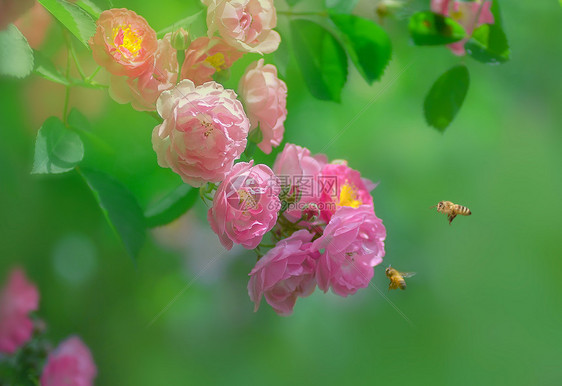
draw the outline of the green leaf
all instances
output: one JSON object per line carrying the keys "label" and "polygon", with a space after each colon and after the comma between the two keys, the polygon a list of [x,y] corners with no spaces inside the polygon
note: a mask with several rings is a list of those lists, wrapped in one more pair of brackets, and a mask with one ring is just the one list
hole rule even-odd
{"label": "green leaf", "polygon": [[35,66],[34,71],[41,76],[53,82],[69,86],[70,82],[60,73],[50,59],[49,59],[40,52],[38,51],[34,51],[35,62]]}
{"label": "green leaf", "polygon": [[389,38],[384,29],[372,21],[352,15],[330,13],[330,17],[342,34],[346,49],[350,56],[352,61],[365,80],[370,84],[379,79],[382,75],[391,58],[391,43]]}
{"label": "green leaf", "polygon": [[339,102],[341,97],[341,92],[347,79],[347,58],[344,50],[341,45],[330,32],[320,25],[314,22],[302,19],[291,20],[291,29],[293,40],[293,49],[304,79],[312,95],[321,100],[330,100]]}
{"label": "green leaf", "polygon": [[12,76],[19,78],[23,78],[29,75],[33,69],[34,61],[33,52],[24,36],[21,33],[14,25],[10,25],[4,30],[0,31],[0,75]]}
{"label": "green leaf", "polygon": [[326,0],[326,7],[331,10],[337,13],[349,13],[354,9],[358,2],[358,0]]}
{"label": "green leaf", "polygon": [[479,27],[475,30],[471,39],[465,44],[465,48],[468,54],[477,61],[490,64],[498,64],[508,61],[510,57],[510,51],[506,36],[500,26],[484,24]]}
{"label": "green leaf", "polygon": [[84,115],[76,108],[72,108],[69,114],[67,119],[69,126],[75,129],[86,131],[92,131],[92,127],[90,123]]}
{"label": "green leaf", "polygon": [[293,6],[294,6],[302,0],[286,0],[287,4],[292,7]]}
{"label": "green leaf", "polygon": [[37,0],[60,22],[87,47],[89,38],[94,35],[96,28],[96,24],[90,15],[83,9],[76,5],[63,0]]}
{"label": "green leaf", "polygon": [[97,171],[89,169],[80,169],[80,172],[93,192],[108,222],[121,239],[130,257],[134,259],[137,255],[144,243],[146,236],[146,232],[145,219],[142,211],[137,201],[130,191],[119,182],[107,174]]}
{"label": "green leaf", "polygon": [[167,224],[175,220],[192,208],[199,198],[199,189],[190,186],[186,184],[183,184],[146,209],[145,213],[146,221],[148,227],[155,227]]}
{"label": "green leaf", "polygon": [[424,104],[424,110],[427,123],[442,132],[443,132],[455,117],[462,105],[469,87],[469,73],[466,65],[459,65],[452,68],[439,77],[432,87],[425,99]]}
{"label": "green leaf", "polygon": [[55,117],[50,117],[44,122],[37,135],[35,146],[35,150],[34,163],[32,171],[33,174],[54,174],[63,173],[71,170],[83,159],[84,153],[84,146],[79,136],[74,132],[66,128],[61,120]]}
{"label": "green leaf", "polygon": [[289,65],[290,59],[289,46],[289,42],[286,38],[284,34],[280,33],[281,38],[281,42],[277,49],[273,53],[274,61],[279,72],[283,77],[287,77],[287,70]]}
{"label": "green leaf", "polygon": [[510,59],[510,50],[506,35],[502,27],[502,20],[499,7],[499,2],[495,0],[492,4],[491,10],[494,17],[494,24],[490,25],[484,24],[475,29],[471,39],[465,44],[465,48],[468,54],[477,61],[490,64],[497,64],[505,62]]}
{"label": "green leaf", "polygon": [[86,11],[93,17],[96,19],[99,18],[100,14],[105,10],[112,8],[111,2],[107,0],[79,0],[75,3]]}
{"label": "green leaf", "polygon": [[409,25],[410,34],[415,45],[440,45],[449,44],[461,40],[466,37],[466,33],[463,27],[453,19],[428,11],[414,13],[410,18]]}

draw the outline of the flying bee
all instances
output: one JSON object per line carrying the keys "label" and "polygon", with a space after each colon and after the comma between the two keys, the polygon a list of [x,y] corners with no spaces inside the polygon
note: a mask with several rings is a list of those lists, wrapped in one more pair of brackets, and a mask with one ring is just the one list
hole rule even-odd
{"label": "flying bee", "polygon": [[407,288],[406,284],[405,279],[413,276],[417,273],[413,272],[401,272],[389,266],[385,271],[385,275],[390,279],[389,290],[401,288],[403,290]]}
{"label": "flying bee", "polygon": [[449,201],[441,201],[436,205],[432,206],[431,208],[437,207],[437,210],[439,213],[448,214],[449,224],[451,224],[454,218],[458,215],[468,216],[471,215],[471,210],[466,207],[461,205],[455,204]]}

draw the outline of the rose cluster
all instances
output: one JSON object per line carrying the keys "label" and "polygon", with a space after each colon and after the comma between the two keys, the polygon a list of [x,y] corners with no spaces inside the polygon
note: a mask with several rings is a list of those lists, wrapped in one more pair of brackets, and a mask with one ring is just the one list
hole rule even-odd
{"label": "rose cluster", "polygon": [[[233,63],[247,53],[272,53],[280,43],[280,35],[272,29],[276,26],[276,11],[272,0],[219,1],[215,0],[203,0],[207,8],[208,36],[201,36],[194,39],[183,29],[165,35],[160,39],[144,18],[127,9],[111,9],[103,12],[97,22],[97,31],[89,41],[94,59],[111,74],[110,94],[118,103],[130,103],[138,111],[158,111],[165,121],[164,125],[155,131],[155,148],[159,157],[159,163],[181,175],[185,182],[195,186],[221,180],[244,149],[246,138],[251,131],[259,131],[260,142],[258,146],[267,153],[280,144],[283,139],[287,91],[285,83],[277,77],[277,68],[261,60],[250,65],[239,83],[240,99],[245,105],[245,111],[235,92],[224,89],[212,79],[224,79]],[[215,160],[208,158],[203,150],[197,155],[186,155],[184,144],[192,144],[192,148],[202,145],[204,150],[213,147]],[[158,103],[159,97],[167,92],[171,94],[163,97],[173,104]],[[212,107],[225,103],[225,110],[217,111]],[[177,149],[171,154],[168,146],[161,146],[162,141]],[[186,120],[169,120],[177,114],[183,116]],[[227,133],[218,126],[226,124],[231,125]],[[218,162],[216,158],[224,153],[224,162]],[[201,168],[207,169],[200,175],[195,172]],[[214,106],[203,107],[208,102]],[[174,103],[181,98],[183,103]],[[199,121],[198,129],[193,125]],[[217,135],[226,137],[218,140]]]}
{"label": "rose cluster", "polygon": [[[209,224],[225,248],[231,249],[235,243],[256,251],[260,258],[250,274],[249,294],[257,310],[262,296],[281,315],[290,315],[298,297],[308,296],[316,287],[345,297],[368,286],[376,266],[382,261],[386,232],[381,220],[375,214],[371,190],[376,186],[341,161],[329,163],[325,155],[312,156],[308,149],[288,143],[278,156],[273,168],[252,162],[238,162],[250,141],[268,155],[283,140],[287,93],[287,86],[279,77],[276,67],[261,59],[249,65],[239,82],[238,91],[226,89],[215,80],[224,79],[230,66],[245,53],[271,53],[277,49],[281,37],[273,29],[276,25],[276,11],[272,0],[202,0],[207,7],[208,36],[193,38],[182,29],[159,39],[144,18],[127,9],[112,9],[101,14],[95,36],[90,41],[96,61],[112,74],[111,95],[119,102],[130,102],[138,110],[156,110],[163,121],[153,129],[152,142],[159,165],[175,172],[189,185],[202,188],[202,194],[213,202],[207,213]],[[263,238],[269,238],[274,245],[266,245]]]}
{"label": "rose cluster", "polygon": [[[0,294],[0,358],[4,355],[13,355],[17,358],[16,352],[27,346],[28,356],[39,358],[37,363],[30,361],[26,362],[26,366],[34,366],[38,368],[26,369],[26,376],[30,375],[32,371],[40,375],[40,382],[41,386],[76,385],[91,386],[97,372],[91,353],[87,346],[76,336],[69,337],[56,348],[49,353],[45,362],[41,359],[44,355],[46,348],[39,344],[30,344],[44,329],[44,323],[39,320],[33,320],[29,315],[38,309],[39,294],[35,285],[29,281],[21,268],[15,268],[11,273]],[[30,351],[40,351],[34,353],[29,355]]]}
{"label": "rose cluster", "polygon": [[[304,297],[312,293],[316,286],[326,293],[330,288],[335,294],[345,297],[355,293],[358,289],[367,287],[374,274],[374,267],[382,262],[386,232],[381,220],[375,214],[371,191],[376,185],[363,178],[344,161],[329,163],[324,155],[313,156],[308,149],[288,143],[276,159],[273,170],[281,185],[281,206],[278,219],[270,234],[278,243],[262,257],[251,272],[248,287],[249,294],[257,309],[263,296],[279,315],[290,315],[298,297]],[[283,210],[296,202],[301,203],[292,210]],[[257,216],[252,221],[260,220]]]}

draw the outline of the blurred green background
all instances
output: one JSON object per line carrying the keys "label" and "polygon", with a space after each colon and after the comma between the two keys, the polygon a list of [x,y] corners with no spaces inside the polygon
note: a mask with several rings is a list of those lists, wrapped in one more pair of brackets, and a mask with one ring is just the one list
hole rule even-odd
{"label": "blurred green background", "polygon": [[[315,100],[307,93],[293,58],[283,76],[290,88],[285,140],[342,159],[380,185],[373,193],[376,211],[388,229],[385,265],[419,273],[408,281],[408,290],[388,292],[383,265],[376,268],[373,283],[412,321],[413,327],[372,287],[346,299],[316,291],[311,297],[298,300],[293,317],[279,318],[266,303],[254,314],[245,286],[256,255],[238,249],[225,255],[205,222],[205,206],[201,203],[188,217],[150,237],[136,263],[132,262],[104,219],[91,192],[78,175],[30,176],[35,135],[45,117],[62,114],[63,88],[36,77],[23,81],[0,79],[0,275],[3,281],[10,267],[22,264],[41,292],[39,316],[46,321],[48,337],[55,343],[72,334],[79,334],[90,347],[99,370],[97,385],[306,384],[558,385],[562,383],[562,283],[561,204],[562,189],[561,32],[562,11],[557,0],[527,2],[502,2],[504,25],[512,51],[512,60],[503,66],[489,66],[454,56],[445,48],[420,48],[409,45],[406,19],[384,20],[394,46],[393,59],[382,81],[369,88],[353,69],[340,104]],[[92,152],[87,162],[116,176],[134,192],[143,207],[181,182],[178,176],[158,168],[150,142],[154,119],[112,101],[104,90],[72,90],[71,103],[90,119],[94,131],[111,149]],[[461,112],[443,135],[425,125],[421,104],[434,79],[458,62],[467,62],[472,82]],[[158,30],[202,7],[197,1],[162,0],[153,1],[114,0],[114,6],[134,9]],[[443,199],[469,206],[474,215],[457,218],[450,227],[445,217],[428,208]],[[65,63],[59,29],[54,25],[42,50]],[[228,86],[234,87],[244,67],[257,56],[247,56],[234,66]],[[374,17],[374,1],[361,1],[357,12]],[[96,67],[85,50],[79,50],[88,72]],[[286,16],[280,16],[280,33],[285,34]],[[393,78],[409,63],[408,69],[393,83]],[[318,9],[312,0],[302,8]],[[257,160],[271,162],[276,154]],[[344,129],[343,135],[327,146]]]}

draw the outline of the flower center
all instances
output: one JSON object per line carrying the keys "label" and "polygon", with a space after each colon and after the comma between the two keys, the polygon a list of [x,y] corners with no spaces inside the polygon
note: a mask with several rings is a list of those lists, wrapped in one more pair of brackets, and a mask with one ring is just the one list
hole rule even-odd
{"label": "flower center", "polygon": [[214,125],[210,122],[205,119],[206,118],[201,119],[200,117],[201,121],[201,125],[206,129],[204,133],[204,136],[207,137],[211,134],[214,128]]}
{"label": "flower center", "polygon": [[223,70],[225,67],[226,61],[225,63],[225,58],[223,53],[220,52],[206,58],[205,61],[206,62],[213,66],[217,72]]}
{"label": "flower center", "polygon": [[250,14],[245,10],[244,11],[240,19],[240,24],[243,30],[245,30],[250,26],[252,22],[252,18]]}
{"label": "flower center", "polygon": [[463,12],[459,10],[451,12],[451,18],[457,21],[462,19],[463,17]]}
{"label": "flower center", "polygon": [[340,199],[339,206],[346,206],[356,208],[363,204],[361,200],[359,200],[357,196],[357,192],[356,188],[348,183],[346,183],[341,187],[340,194]]}
{"label": "flower center", "polygon": [[256,200],[252,192],[247,192],[249,191],[243,189],[239,189],[237,192],[239,197],[239,203],[243,211],[247,211],[247,210],[255,208],[257,204]]}
{"label": "flower center", "polygon": [[139,54],[139,52],[142,48],[142,44],[143,38],[137,35],[136,31],[132,29],[130,24],[128,25],[122,25],[116,28],[113,28],[113,39],[114,45],[123,55],[129,59],[136,58]]}

